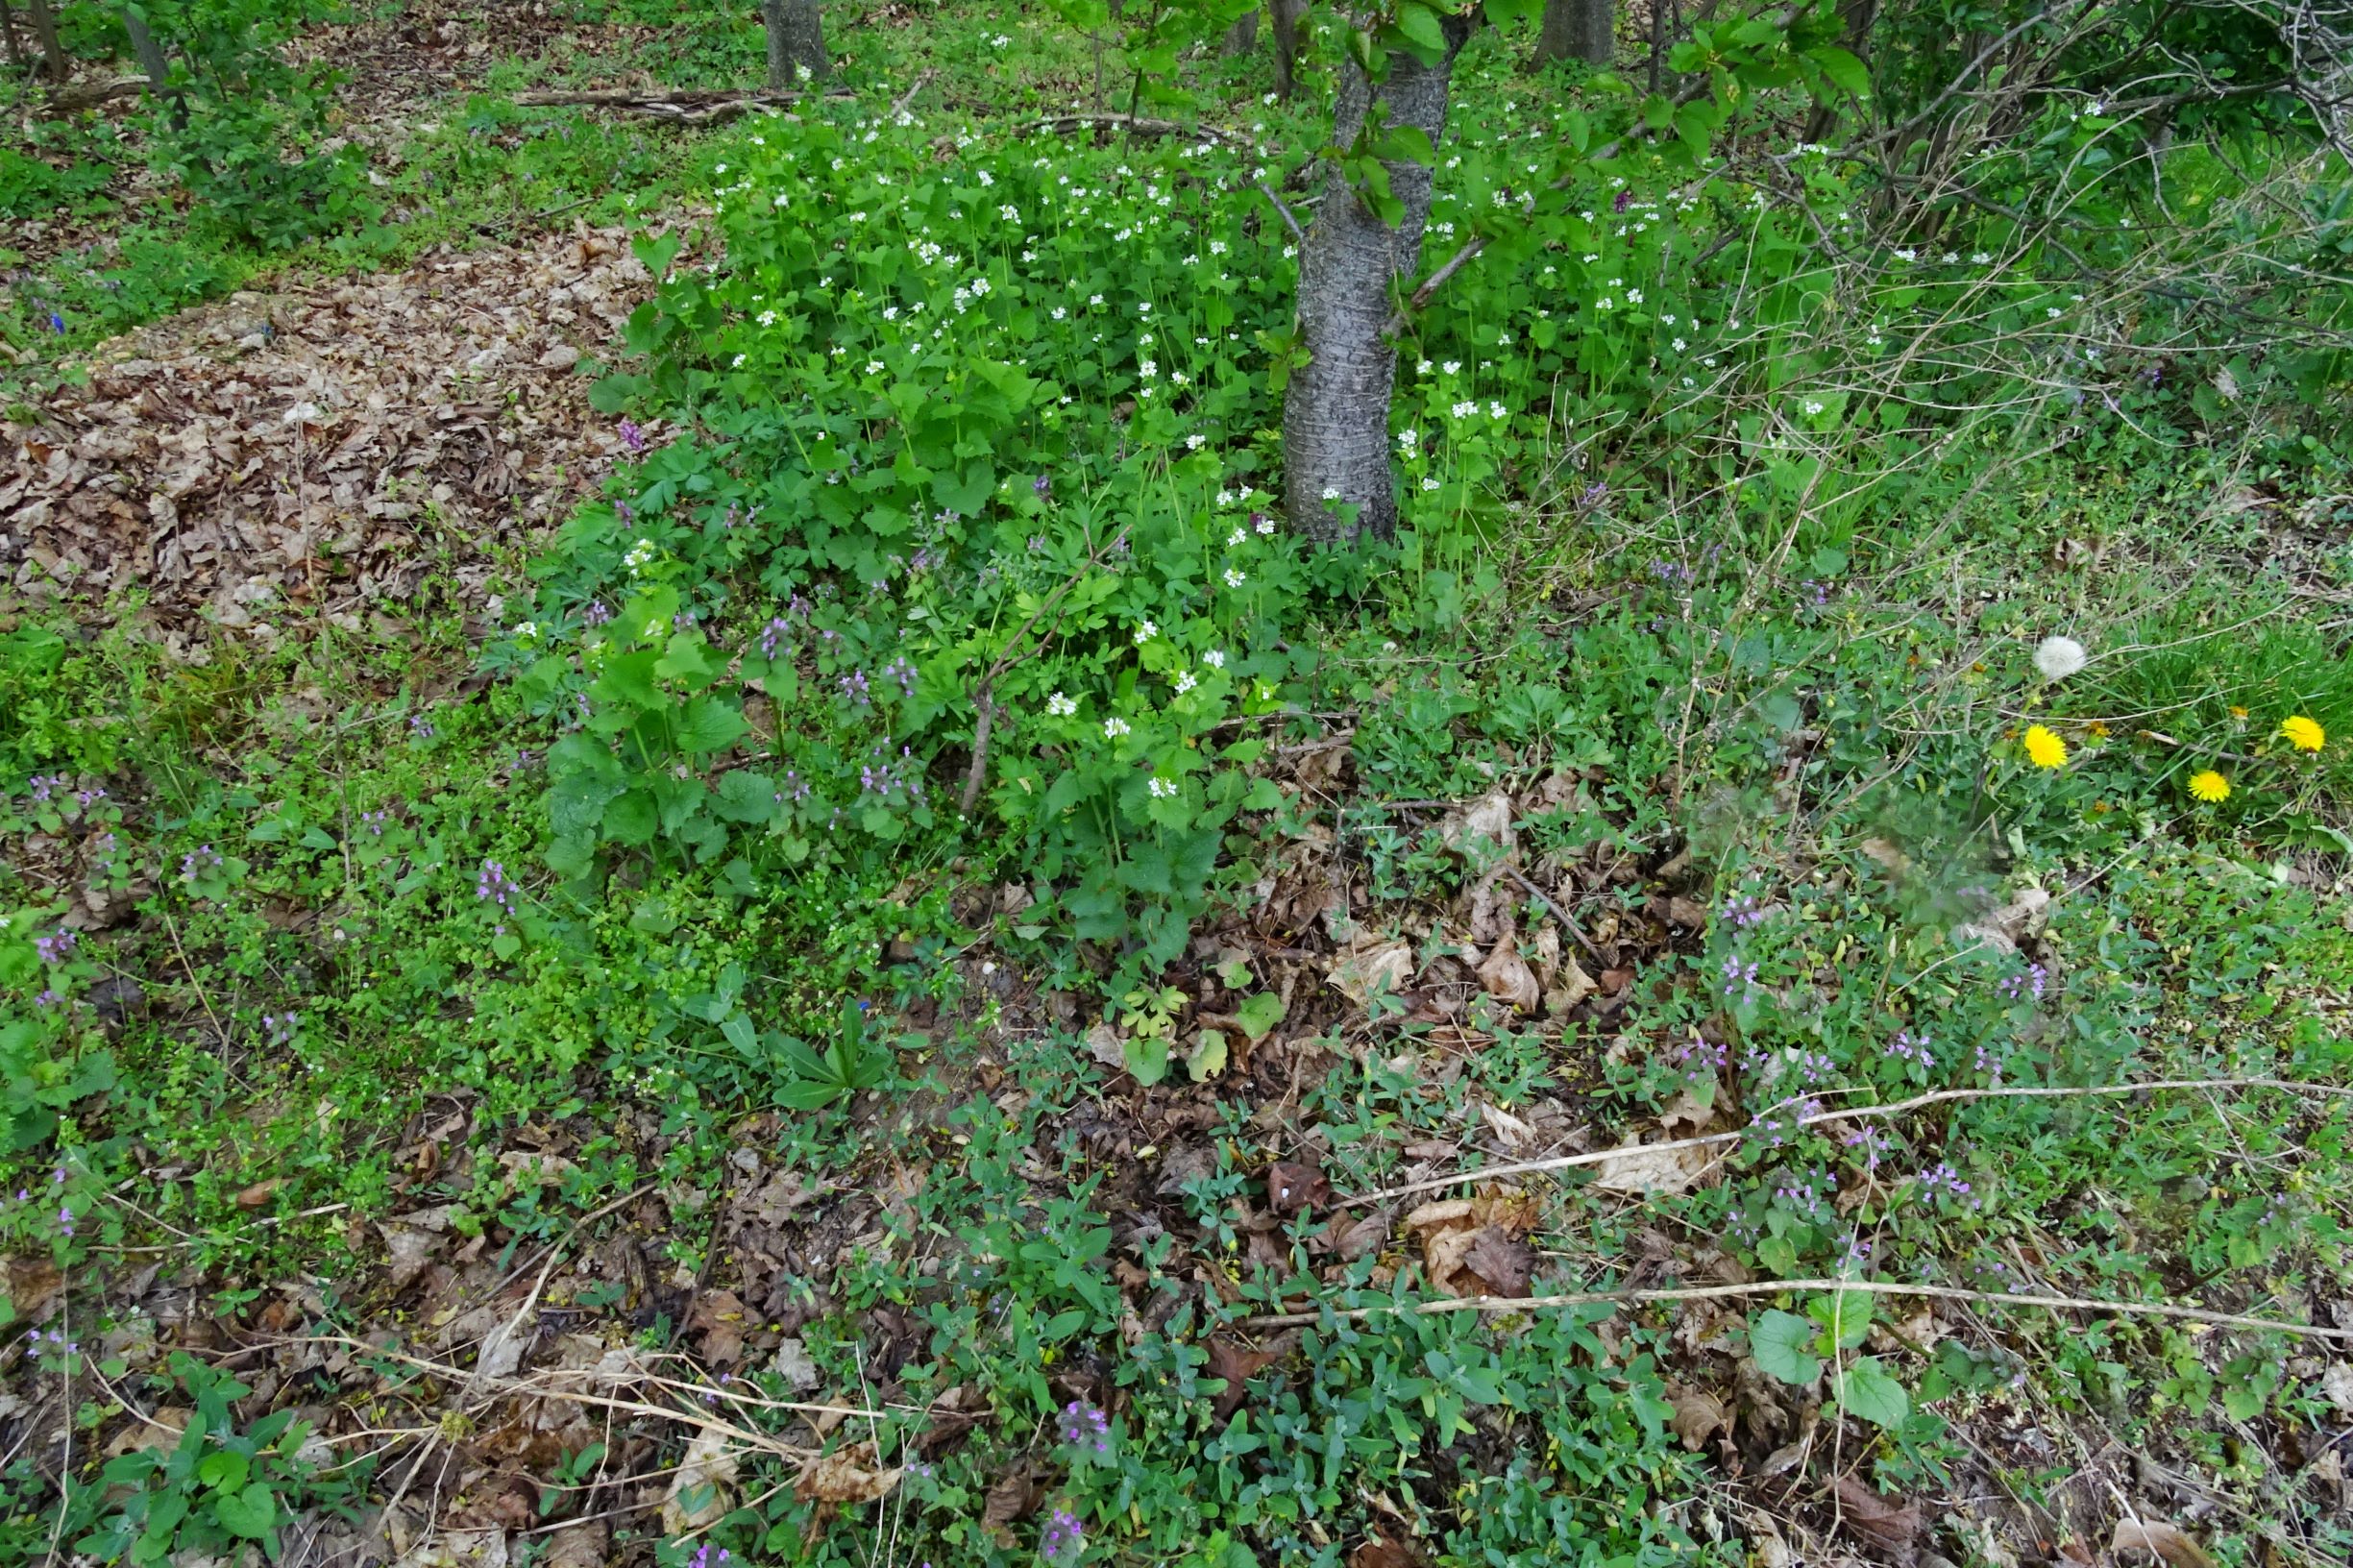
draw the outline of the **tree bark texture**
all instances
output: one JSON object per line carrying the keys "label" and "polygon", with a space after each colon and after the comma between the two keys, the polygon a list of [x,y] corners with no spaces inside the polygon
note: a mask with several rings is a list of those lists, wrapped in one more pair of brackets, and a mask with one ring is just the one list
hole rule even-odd
{"label": "tree bark texture", "polygon": [[1575,59],[1595,65],[1608,65],[1615,56],[1614,22],[1615,0],[1546,0],[1536,50],[1537,60],[1546,61]]}
{"label": "tree bark texture", "polygon": [[1259,12],[1248,12],[1232,24],[1224,37],[1220,52],[1229,58],[1246,56],[1256,47],[1260,25]]}
{"label": "tree bark texture", "polygon": [[49,0],[28,0],[28,12],[36,38],[42,52],[51,82],[61,84],[66,81],[70,73],[69,64],[61,46]]}
{"label": "tree bark texture", "polygon": [[767,85],[770,91],[785,91],[799,84],[803,70],[811,83],[824,78],[828,69],[820,8],[816,0],[761,0],[761,13],[767,40]]}
{"label": "tree bark texture", "polygon": [[169,62],[144,15],[136,6],[124,7],[122,17],[136,59],[149,83],[148,91],[152,97],[168,101],[175,129],[184,131],[187,128],[188,115],[184,97],[171,86]]}
{"label": "tree bark texture", "polygon": [[[1388,426],[1398,350],[1385,332],[1393,310],[1394,283],[1416,274],[1434,184],[1432,167],[1408,159],[1385,164],[1392,194],[1403,204],[1403,218],[1393,229],[1362,203],[1336,164],[1326,171],[1326,194],[1301,247],[1298,302],[1299,339],[1308,360],[1290,375],[1284,404],[1285,502],[1292,528],[1314,540],[1392,536],[1398,520]],[[1402,52],[1391,53],[1387,80],[1373,84],[1352,59],[1347,60],[1336,112],[1335,145],[1351,146],[1369,121],[1419,128],[1436,147],[1443,135],[1452,65],[1472,25],[1459,17],[1446,19],[1447,51],[1438,64],[1427,67]],[[1334,501],[1354,505],[1353,527],[1335,510]]]}
{"label": "tree bark texture", "polygon": [[1306,15],[1308,0],[1268,0],[1267,9],[1274,36],[1274,68],[1278,93],[1287,101],[1294,89],[1297,65],[1302,46],[1302,30]]}

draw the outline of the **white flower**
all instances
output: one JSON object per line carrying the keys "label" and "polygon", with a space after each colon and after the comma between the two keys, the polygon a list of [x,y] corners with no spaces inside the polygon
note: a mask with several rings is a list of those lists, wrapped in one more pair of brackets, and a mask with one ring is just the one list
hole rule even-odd
{"label": "white flower", "polygon": [[1158,635],[1157,625],[1151,620],[1145,620],[1140,624],[1134,634],[1134,641],[1137,646],[1141,646]]}
{"label": "white flower", "polygon": [[1340,493],[1336,486],[1328,486],[1322,489],[1321,499],[1328,502],[1340,501]]}
{"label": "white flower", "polygon": [[993,186],[994,182],[992,173],[986,169],[978,170],[978,182],[984,187]]}
{"label": "white flower", "polygon": [[1644,301],[1642,291],[1638,288],[1630,288],[1627,292],[1627,298],[1630,305],[1639,306]]}
{"label": "white flower", "polygon": [[1148,380],[1158,375],[1156,362],[1148,358],[1140,361],[1139,366],[1140,375]]}
{"label": "white flower", "polygon": [[1148,781],[1148,791],[1152,797],[1159,798],[1173,797],[1179,793],[1177,783],[1155,776]]}
{"label": "white flower", "polygon": [[773,308],[762,311],[757,318],[758,324],[765,328],[773,326],[778,318]]}
{"label": "white flower", "polygon": [[1100,293],[1090,296],[1089,306],[1099,307],[1104,304],[1104,298]]}
{"label": "white flower", "polygon": [[1826,404],[1819,400],[1807,399],[1803,404],[1804,412],[1810,416],[1819,415],[1825,411]]}
{"label": "white flower", "polygon": [[1077,710],[1077,702],[1061,692],[1056,692],[1047,699],[1046,708],[1050,716],[1065,718],[1074,716]]}
{"label": "white flower", "polygon": [[1418,440],[1418,431],[1409,428],[1398,432],[1397,441],[1402,452],[1409,457],[1414,453]]}
{"label": "white flower", "polygon": [[882,374],[886,368],[884,362],[877,360],[870,360],[866,367],[866,374],[870,376]]}
{"label": "white flower", "polygon": [[1196,678],[1189,671],[1179,671],[1175,676],[1173,682],[1175,691],[1180,695],[1190,692],[1198,683]]}
{"label": "white flower", "polygon": [[1451,376],[1458,374],[1461,367],[1461,362],[1458,360],[1451,360],[1444,362],[1442,369],[1446,375]]}
{"label": "white flower", "polygon": [[1248,536],[1245,530],[1238,525],[1230,534],[1227,541],[1229,547],[1237,547],[1245,543]]}
{"label": "white flower", "polygon": [[1501,420],[1507,416],[1507,411],[1504,404],[1499,402],[1490,401],[1488,407],[1490,417]]}
{"label": "white flower", "polygon": [[539,629],[534,622],[527,621],[518,625],[514,629],[514,636],[519,641],[528,642],[536,640],[539,634]]}
{"label": "white flower", "polygon": [[1010,205],[1001,205],[999,210],[1000,218],[1007,223],[1017,224],[1020,221],[1017,209]]}
{"label": "white flower", "polygon": [[1429,492],[1437,491],[1440,487],[1440,482],[1435,477],[1425,477],[1421,482],[1422,491]]}
{"label": "white flower", "polygon": [[1256,526],[1256,531],[1262,536],[1271,536],[1276,530],[1272,517],[1261,519]]}
{"label": "white flower", "polygon": [[1108,739],[1115,739],[1130,733],[1130,726],[1125,720],[1115,717],[1106,719],[1103,727],[1104,736]]}
{"label": "white flower", "polygon": [[2037,670],[2046,679],[2055,681],[2064,679],[2079,672],[2088,662],[2088,650],[2078,642],[2063,635],[2054,635],[2043,641],[2035,649],[2033,661]]}
{"label": "white flower", "polygon": [[1058,322],[1065,320],[1067,313],[1066,307],[1058,306],[1053,307],[1050,312],[1051,319]]}
{"label": "white flower", "polygon": [[1222,489],[1217,492],[1216,504],[1221,507],[1231,506],[1236,499],[1234,492],[1229,489]]}
{"label": "white flower", "polygon": [[1222,573],[1222,579],[1230,589],[1238,589],[1246,580],[1246,576],[1238,570],[1230,567]]}
{"label": "white flower", "polygon": [[1222,650],[1212,649],[1202,653],[1202,662],[1213,669],[1223,669],[1226,663],[1226,656]]}
{"label": "white flower", "polygon": [[783,208],[789,207],[789,196],[783,192],[777,192],[772,200],[772,206],[776,208]]}
{"label": "white flower", "polygon": [[1476,400],[1470,401],[1459,401],[1451,405],[1451,417],[1458,420],[1473,416],[1477,411]]}
{"label": "white flower", "polygon": [[[1205,437],[1198,433],[1192,433],[1186,436],[1186,445],[1188,450],[1196,451],[1205,443]],[[1181,382],[1182,377],[1173,378]]]}
{"label": "white flower", "polygon": [[1675,352],[1683,352],[1687,346],[1686,341],[1680,337],[1673,339],[1672,346]]}

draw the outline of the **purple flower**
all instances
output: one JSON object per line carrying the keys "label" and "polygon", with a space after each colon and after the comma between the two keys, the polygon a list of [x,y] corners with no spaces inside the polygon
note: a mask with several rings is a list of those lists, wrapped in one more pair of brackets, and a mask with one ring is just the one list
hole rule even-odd
{"label": "purple flower", "polygon": [[901,689],[902,697],[911,698],[917,684],[918,673],[915,667],[902,656],[898,656],[883,669],[882,674],[887,678],[895,679]]}
{"label": "purple flower", "polygon": [[1059,1507],[1054,1509],[1040,1543],[1041,1555],[1050,1560],[1075,1560],[1084,1550],[1085,1540],[1082,1523],[1074,1514]]}
{"label": "purple flower", "polygon": [[408,728],[411,736],[419,740],[431,740],[437,732],[435,726],[422,715],[412,715],[408,721]]}
{"label": "purple flower", "polygon": [[603,625],[612,620],[612,611],[600,600],[593,600],[582,609],[582,620],[584,625],[591,627]]}
{"label": "purple flower", "polygon": [[1110,1451],[1108,1419],[1104,1411],[1080,1401],[1071,1401],[1062,1412],[1060,1427],[1063,1441],[1099,1455],[1107,1455]]}
{"label": "purple flower", "polygon": [[191,880],[207,872],[223,868],[225,859],[208,843],[184,855],[181,870],[182,877]]}
{"label": "purple flower", "polygon": [[68,782],[63,775],[51,774],[47,775],[34,775],[29,781],[32,798],[36,803],[45,803],[50,800],[56,788]]}
{"label": "purple flower", "polygon": [[[505,917],[512,918],[516,912],[514,899],[520,889],[505,871],[502,862],[486,858],[478,876],[477,901],[493,903]],[[503,934],[503,924],[497,928]]]}
{"label": "purple flower", "polygon": [[2005,976],[2000,983],[2001,993],[2008,1000],[2015,1001],[2025,999],[2040,1000],[2044,995],[2047,975],[2047,968],[2039,963],[2032,963],[2023,973]]}
{"label": "purple flower", "polygon": [[1890,1058],[1917,1064],[1924,1067],[1934,1067],[1935,1060],[1929,1038],[1924,1034],[1916,1040],[1906,1031],[1900,1031],[1882,1054]]}
{"label": "purple flower", "polygon": [[34,999],[36,1005],[45,1009],[60,1005],[63,999],[62,994],[53,989],[44,988]]}
{"label": "purple flower", "polygon": [[837,683],[843,697],[856,705],[863,707],[870,705],[871,699],[869,678],[862,668],[840,676]]}
{"label": "purple flower", "polygon": [[760,657],[772,662],[790,630],[790,624],[783,616],[771,618],[763,629],[759,641]]}
{"label": "purple flower", "polygon": [[1050,495],[1051,484],[1050,476],[1042,473],[1033,480],[1033,491],[1038,497],[1044,498]]}
{"label": "purple flower", "polygon": [[53,967],[62,965],[70,960],[78,944],[78,933],[61,927],[51,935],[36,938],[36,946],[42,963]]}
{"label": "purple flower", "polygon": [[1612,210],[1614,214],[1623,214],[1630,209],[1633,202],[1632,192],[1622,189],[1613,200]]}
{"label": "purple flower", "polygon": [[624,444],[632,454],[642,454],[647,449],[647,439],[642,429],[629,419],[624,418],[619,423],[617,431]]}
{"label": "purple flower", "polygon": [[1730,898],[1724,907],[1722,918],[1737,929],[1755,925],[1763,920],[1764,915],[1757,899],[1753,895],[1742,894]]}
{"label": "purple flower", "polygon": [[1752,998],[1754,986],[1758,973],[1758,966],[1753,962],[1745,963],[1735,954],[1726,958],[1722,970],[1725,980],[1723,994],[1728,997],[1739,995],[1744,1002]]}

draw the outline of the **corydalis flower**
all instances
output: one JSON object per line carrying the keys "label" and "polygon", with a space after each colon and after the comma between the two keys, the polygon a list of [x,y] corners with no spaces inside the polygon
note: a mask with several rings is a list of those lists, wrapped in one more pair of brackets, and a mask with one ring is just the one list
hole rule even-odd
{"label": "corydalis flower", "polygon": [[2045,679],[2052,681],[2064,680],[2082,670],[2088,662],[2088,653],[2082,644],[2071,638],[2055,635],[2044,640],[2037,648],[2033,656],[2035,667]]}

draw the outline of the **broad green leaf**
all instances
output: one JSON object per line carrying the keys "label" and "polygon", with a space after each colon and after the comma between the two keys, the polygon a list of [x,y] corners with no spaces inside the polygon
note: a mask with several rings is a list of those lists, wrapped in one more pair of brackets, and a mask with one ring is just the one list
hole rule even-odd
{"label": "broad green leaf", "polygon": [[1848,1412],[1887,1429],[1900,1426],[1910,1412],[1910,1400],[1905,1388],[1872,1357],[1861,1357],[1848,1366],[1838,1380],[1839,1402]]}
{"label": "broad green leaf", "polygon": [[1280,995],[1270,992],[1262,992],[1252,996],[1241,1005],[1235,1017],[1244,1031],[1253,1041],[1262,1038],[1281,1022],[1287,1010]]}
{"label": "broad green leaf", "polygon": [[1188,1071],[1194,1082],[1207,1081],[1224,1070],[1228,1063],[1228,1046],[1226,1037],[1220,1030],[1201,1030],[1198,1041],[1187,1058]]}
{"label": "broad green leaf", "polygon": [[1808,51],[1807,57],[1836,87],[1859,99],[1868,98],[1870,91],[1870,78],[1867,70],[1859,59],[1845,49],[1829,44]]}
{"label": "broad green leaf", "polygon": [[1817,1326],[1807,1318],[1777,1310],[1765,1310],[1750,1327],[1751,1351],[1760,1369],[1777,1380],[1794,1384],[1807,1384],[1820,1375],[1823,1363],[1810,1350],[1818,1335]]}
{"label": "broad green leaf", "polygon": [[696,698],[687,703],[681,715],[678,727],[679,744],[688,752],[697,754],[719,750],[731,745],[748,730],[748,725],[733,703],[723,698],[705,695]]}
{"label": "broad green leaf", "polygon": [[244,1487],[241,1492],[221,1497],[214,1505],[214,1516],[223,1528],[240,1538],[257,1540],[268,1535],[278,1523],[278,1510],[275,1496],[265,1483],[256,1482]]}

